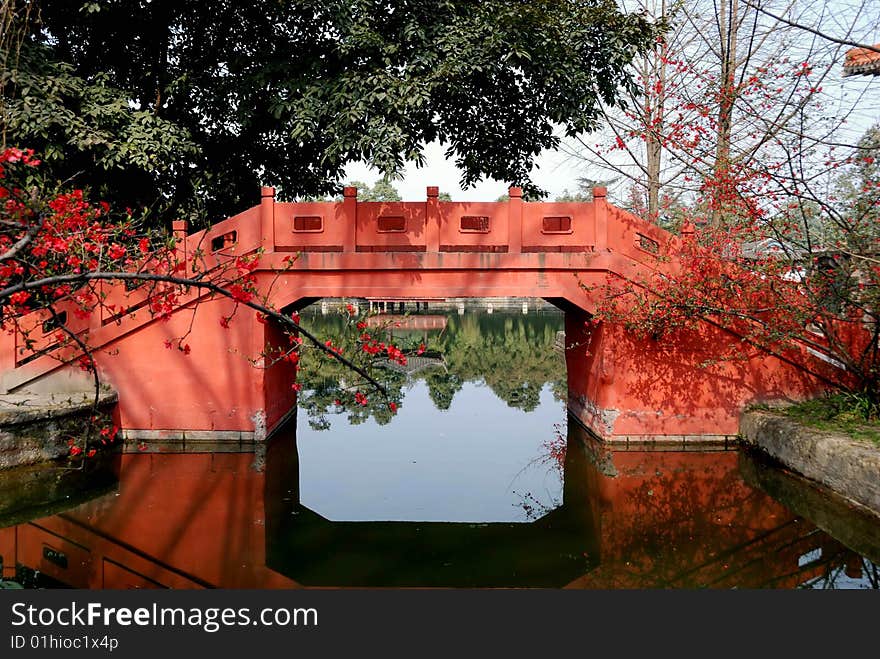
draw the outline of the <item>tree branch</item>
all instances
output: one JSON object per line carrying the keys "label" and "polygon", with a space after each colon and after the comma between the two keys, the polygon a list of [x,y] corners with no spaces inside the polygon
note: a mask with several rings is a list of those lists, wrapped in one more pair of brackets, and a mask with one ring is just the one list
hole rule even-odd
{"label": "tree branch", "polygon": [[794,22],[770,12],[749,0],[743,0],[744,3],[755,10],[792,27],[806,31],[826,40],[843,45],[864,49],[875,52],[880,53],[880,47],[873,45],[865,44],[845,39],[840,39],[827,34],[816,29],[799,23]]}
{"label": "tree branch", "polygon": [[17,292],[70,283],[82,283],[99,280],[110,281],[114,280],[147,281],[172,284],[185,287],[192,287],[206,290],[233,300],[242,305],[251,308],[288,326],[304,336],[316,347],[363,377],[381,393],[387,397],[386,388],[363,369],[320,341],[316,336],[303,328],[290,317],[275,310],[254,302],[237,299],[224,287],[215,283],[193,279],[150,273],[110,272],[95,271],[87,273],[60,275],[19,283],[0,290],[0,302]]}

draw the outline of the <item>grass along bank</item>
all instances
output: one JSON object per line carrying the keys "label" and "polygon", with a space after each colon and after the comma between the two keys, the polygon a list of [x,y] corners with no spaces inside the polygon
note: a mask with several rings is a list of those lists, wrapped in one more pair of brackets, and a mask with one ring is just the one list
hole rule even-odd
{"label": "grass along bank", "polygon": [[863,394],[855,393],[835,393],[818,398],[801,402],[788,406],[777,408],[773,410],[809,427],[824,431],[843,433],[854,439],[869,442],[880,449],[880,406]]}
{"label": "grass along bank", "polygon": [[745,445],[757,448],[787,468],[820,484],[880,517],[880,409],[867,398],[856,394],[837,393],[788,406],[755,406],[744,411],[740,418],[739,437]]}

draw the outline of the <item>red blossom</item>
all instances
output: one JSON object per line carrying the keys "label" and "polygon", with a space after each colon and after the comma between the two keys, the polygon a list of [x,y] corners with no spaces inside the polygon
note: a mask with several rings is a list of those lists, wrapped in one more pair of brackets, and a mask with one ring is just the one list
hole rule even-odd
{"label": "red blossom", "polygon": [[9,299],[13,304],[18,305],[22,305],[30,299],[31,295],[28,291],[21,291],[10,295]]}
{"label": "red blossom", "polygon": [[118,260],[123,259],[126,255],[126,249],[119,244],[113,243],[108,249],[108,257],[114,260]]}
{"label": "red blossom", "polygon": [[233,284],[228,289],[231,296],[235,301],[242,303],[248,303],[254,298],[254,294],[244,288],[239,284]]}

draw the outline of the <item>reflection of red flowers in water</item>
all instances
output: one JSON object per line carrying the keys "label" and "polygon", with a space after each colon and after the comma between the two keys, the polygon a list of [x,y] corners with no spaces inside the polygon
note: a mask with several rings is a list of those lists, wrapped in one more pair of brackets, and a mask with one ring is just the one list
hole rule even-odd
{"label": "reflection of red flowers in water", "polygon": [[[543,441],[541,445],[540,454],[530,462],[529,466],[540,465],[548,465],[551,470],[555,471],[560,479],[564,481],[564,470],[567,447],[567,437],[563,431],[565,428],[563,424],[554,424],[552,437]],[[529,520],[535,520],[550,512],[562,502],[559,501],[544,503],[530,492],[513,492],[522,500],[518,503]]]}
{"label": "reflection of red flowers in water", "polygon": [[561,475],[563,473],[566,454],[567,443],[566,438],[563,434],[561,424],[554,424],[554,435],[550,440],[545,440],[542,446],[544,453],[543,460],[550,463]]}

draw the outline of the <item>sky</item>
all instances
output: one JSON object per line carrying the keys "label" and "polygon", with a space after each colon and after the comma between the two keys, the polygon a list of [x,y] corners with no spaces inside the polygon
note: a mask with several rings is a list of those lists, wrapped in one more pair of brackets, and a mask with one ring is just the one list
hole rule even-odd
{"label": "sky", "polygon": [[[427,165],[420,169],[410,162],[403,173],[403,179],[392,182],[404,201],[425,201],[427,186],[439,186],[441,192],[448,192],[455,201],[493,201],[507,192],[507,184],[492,179],[486,180],[467,190],[462,190],[460,186],[461,173],[452,161],[445,159],[444,149],[437,141],[427,145],[425,151]],[[564,153],[546,149],[536,160],[536,166],[532,172],[534,182],[548,192],[551,199],[561,194],[566,190],[574,191],[578,188],[577,177],[583,175],[580,166]],[[345,181],[359,180],[371,185],[382,176],[377,170],[371,169],[363,163],[352,163],[346,169]]]}

